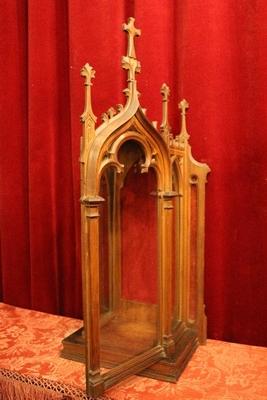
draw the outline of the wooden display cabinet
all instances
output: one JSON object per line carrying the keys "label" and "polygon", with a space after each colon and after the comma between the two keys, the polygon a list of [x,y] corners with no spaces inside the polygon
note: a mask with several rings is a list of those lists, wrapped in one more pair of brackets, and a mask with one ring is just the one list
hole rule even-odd
{"label": "wooden display cabinet", "polygon": [[[138,374],[175,383],[198,345],[206,341],[206,320],[203,297],[205,187],[209,167],[196,161],[192,157],[186,125],[186,111],[189,104],[184,100],[179,103],[181,115],[181,130],[179,135],[172,135],[168,120],[169,87],[164,83],[161,89],[163,113],[160,128],[153,122],[149,121],[140,105],[136,79],[136,73],[140,72],[140,63],[136,58],[134,39],[142,33],[134,25],[134,18],[129,18],[128,23],[122,26],[128,37],[127,55],[122,58],[122,66],[127,72],[126,104],[110,108],[102,117],[102,124],[95,128],[96,118],[91,107],[91,87],[95,72],[88,63],[80,71],[85,80],[85,108],[81,118],[83,129],[80,160],[81,170],[81,223],[83,300],[84,327],[63,340],[62,356],[86,363],[87,393],[95,398],[107,389],[131,374]],[[131,213],[133,222],[141,227],[136,239],[140,245],[140,251],[128,255],[124,240],[130,230],[124,219],[127,212]],[[149,288],[146,299],[139,297],[135,286],[135,278],[143,276],[143,286]],[[146,244],[151,242],[156,250],[151,252],[151,262],[130,264],[145,254],[147,261]],[[121,196],[129,183],[134,196],[131,204],[125,205],[125,196]],[[145,231],[154,225],[155,235],[148,237]],[[151,215],[144,214],[145,204],[151,204]],[[142,202],[136,200],[141,190]]]}

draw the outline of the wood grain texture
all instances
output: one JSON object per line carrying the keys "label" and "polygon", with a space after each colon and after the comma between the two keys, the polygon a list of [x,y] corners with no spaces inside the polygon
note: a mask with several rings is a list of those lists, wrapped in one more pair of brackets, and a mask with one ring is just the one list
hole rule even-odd
{"label": "wood grain texture", "polygon": [[[140,63],[136,58],[134,38],[142,33],[134,25],[134,17],[122,26],[128,36],[127,55],[122,58],[122,66],[127,72],[126,104],[111,108],[102,115],[102,124],[95,129],[96,118],[93,113],[91,103],[91,78],[95,76],[93,68],[86,64],[82,70],[82,75],[85,79],[85,110],[81,118],[83,125],[83,135],[81,141],[81,204],[83,293],[84,313],[84,330],[80,330],[64,340],[62,355],[86,363],[87,393],[94,397],[102,394],[104,390],[131,374],[139,373],[158,379],[176,381],[199,343],[206,343],[206,321],[203,298],[204,240],[205,183],[209,167],[199,163],[192,158],[186,123],[186,111],[189,105],[185,99],[178,104],[181,111],[181,133],[174,136],[168,121],[168,105],[170,90],[165,83],[162,87],[162,122],[158,131],[156,122],[149,121],[140,105],[135,73],[140,72]],[[122,297],[121,244],[121,201],[120,190],[126,183],[127,174],[133,167],[138,174],[147,174],[152,168],[156,175],[157,186],[152,194],[157,204],[157,304],[143,303]],[[101,289],[100,269],[100,225],[101,203],[107,201],[108,269],[109,305],[100,298]],[[103,178],[105,180],[107,199],[101,198]],[[102,367],[110,369],[103,373]]]}

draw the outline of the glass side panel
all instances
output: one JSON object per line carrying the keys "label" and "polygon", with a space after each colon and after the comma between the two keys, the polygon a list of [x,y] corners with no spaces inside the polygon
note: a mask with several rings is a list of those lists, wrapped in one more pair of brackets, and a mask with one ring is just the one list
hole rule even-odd
{"label": "glass side panel", "polygon": [[150,194],[156,191],[157,187],[156,173],[150,168],[147,173],[141,173],[140,165],[143,161],[143,152],[136,142],[131,141],[125,143],[121,148],[119,154],[119,162],[124,165],[124,172],[119,174],[113,169],[106,172],[106,180],[102,182],[103,186],[102,191],[106,193],[106,204],[101,212],[103,219],[100,230],[101,240],[103,240],[100,273],[100,280],[102,284],[100,304],[102,305],[101,312],[100,334],[101,350],[101,366],[105,368],[115,367],[126,361],[151,349],[158,344],[158,290],[157,217],[157,198]]}
{"label": "glass side panel", "polygon": [[198,212],[197,205],[197,185],[193,184],[191,187],[191,202],[190,225],[190,244],[191,248],[190,255],[189,283],[188,309],[188,319],[190,323],[194,323],[196,319],[197,315],[197,254],[197,210]]}
{"label": "glass side panel", "polygon": [[182,250],[181,246],[182,240],[182,225],[181,227],[182,220],[181,216],[182,210],[181,191],[179,179],[179,171],[176,162],[173,167],[173,190],[179,195],[173,198],[173,217],[172,248],[173,252],[172,263],[172,328],[174,332],[178,324],[181,319],[181,301],[182,293],[181,276],[182,272],[181,268],[182,260]]}
{"label": "glass side panel", "polygon": [[101,181],[101,187],[100,196],[106,200],[100,209],[100,218],[101,222],[100,225],[100,235],[99,246],[100,268],[100,286],[99,284],[100,292],[100,309],[101,315],[105,313],[109,310],[110,306],[110,286],[109,267],[109,263],[108,256],[109,258],[108,241],[108,234],[107,236],[108,228],[108,212],[109,198],[107,176],[103,175]]}

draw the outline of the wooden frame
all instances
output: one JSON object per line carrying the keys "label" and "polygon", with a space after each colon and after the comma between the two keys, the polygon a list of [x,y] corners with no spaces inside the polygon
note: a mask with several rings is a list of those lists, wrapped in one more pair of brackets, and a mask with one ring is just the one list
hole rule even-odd
{"label": "wooden frame", "polygon": [[[142,33],[134,25],[134,18],[129,18],[128,23],[123,25],[123,30],[127,32],[128,38],[127,55],[122,58],[122,66],[127,72],[128,87],[124,90],[127,100],[125,106],[119,105],[102,115],[102,124],[95,129],[96,118],[91,107],[91,87],[95,72],[88,63],[83,67],[81,74],[85,79],[85,109],[81,117],[83,125],[80,162],[81,168],[81,222],[83,299],[84,313],[84,331],[80,330],[64,340],[62,356],[86,363],[86,371],[87,393],[94,397],[102,394],[104,390],[129,375],[137,373],[159,379],[173,381],[177,379],[199,343],[204,344],[206,339],[206,322],[203,295],[204,244],[205,183],[209,167],[196,161],[192,158],[186,126],[186,111],[188,104],[184,99],[179,105],[182,121],[180,135],[172,136],[168,120],[169,87],[165,84],[161,88],[163,107],[162,123],[158,131],[155,123],[149,121],[140,105],[135,73],[140,72],[140,62],[136,59],[134,39]],[[127,301],[121,298],[120,225],[120,189],[126,175],[135,162],[142,173],[147,173],[151,167],[157,175],[157,188],[154,193],[157,202],[158,218],[158,268],[159,296],[158,305],[154,307]],[[121,362],[118,346],[108,350],[101,345],[100,330],[102,326],[107,326],[113,315],[143,316],[144,327],[148,320],[158,321],[153,345]],[[101,181],[104,175],[107,183],[108,195],[109,299],[109,307],[108,312],[100,314],[100,239],[99,230],[101,206],[105,200],[101,195]],[[132,159],[126,154],[124,164],[119,158],[119,153],[125,143],[136,148],[136,158]],[[110,368],[103,372],[102,366]]]}

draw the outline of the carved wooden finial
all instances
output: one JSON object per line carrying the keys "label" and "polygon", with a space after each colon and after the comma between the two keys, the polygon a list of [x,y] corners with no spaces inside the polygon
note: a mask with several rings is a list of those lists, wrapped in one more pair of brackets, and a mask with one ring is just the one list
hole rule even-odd
{"label": "carved wooden finial", "polygon": [[91,66],[87,63],[86,63],[81,70],[81,76],[85,77],[85,86],[92,85],[91,79],[95,77],[95,71],[92,66]]}
{"label": "carved wooden finial", "polygon": [[178,106],[180,110],[181,108],[181,115],[184,115],[185,117],[186,113],[186,112],[189,107],[189,104],[184,98],[179,104]]}
{"label": "carved wooden finial", "polygon": [[161,88],[161,93],[163,97],[163,101],[162,99],[163,102],[168,102],[170,94],[170,89],[166,83],[163,83],[162,87]]}
{"label": "carved wooden finial", "polygon": [[161,88],[162,100],[162,122],[160,128],[160,130],[167,144],[169,144],[169,140],[171,129],[168,119],[168,103],[170,94],[170,90],[167,84],[165,83],[164,83]]}
{"label": "carved wooden finial", "polygon": [[95,71],[92,66],[90,66],[87,62],[81,70],[81,76],[85,78],[85,83],[84,81],[85,89],[85,105],[83,114],[81,116],[81,121],[84,122],[89,117],[94,121],[96,122],[96,118],[94,114],[93,115],[91,100],[91,92],[92,80],[95,76]]}
{"label": "carved wooden finial", "polygon": [[95,135],[95,124],[97,119],[93,112],[92,108],[91,99],[91,92],[92,80],[95,76],[95,71],[92,66],[91,67],[87,62],[81,70],[81,76],[85,78],[84,84],[85,86],[85,99],[84,110],[80,118],[83,125],[83,135],[81,138],[80,161],[83,164],[85,160],[84,157],[89,145],[89,143]]}
{"label": "carved wooden finial", "polygon": [[136,28],[135,28],[134,24],[135,20],[133,17],[130,17],[127,22],[127,25],[125,22],[122,27],[124,31],[125,31],[128,33],[128,37],[127,56],[133,58],[137,59],[136,58],[135,46],[134,42],[135,36],[140,36],[141,34],[141,30]]}
{"label": "carved wooden finial", "polygon": [[123,56],[125,57],[122,57],[122,68],[128,70],[128,82],[133,82],[135,79],[135,73],[139,73],[141,70],[141,66],[139,61],[135,59],[131,58],[127,56]]}
{"label": "carved wooden finial", "polygon": [[184,98],[179,104],[178,106],[181,111],[181,129],[179,137],[179,141],[182,143],[187,143],[188,140],[190,136],[189,135],[187,131],[186,122],[186,114],[188,107],[189,109],[189,104]]}
{"label": "carved wooden finial", "polygon": [[141,35],[141,30],[134,27],[135,18],[131,17],[128,20],[127,25],[125,22],[122,26],[123,30],[127,32],[128,35],[127,55],[122,57],[122,68],[128,71],[128,77],[127,79],[128,83],[128,87],[124,93],[126,93],[128,105],[133,101],[138,102],[138,98],[139,94],[137,90],[137,86],[135,76],[135,74],[140,72],[141,68],[140,62],[136,58],[134,38]]}

